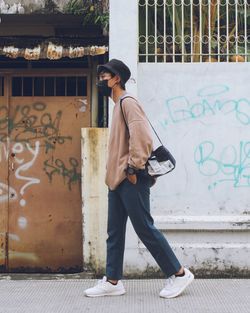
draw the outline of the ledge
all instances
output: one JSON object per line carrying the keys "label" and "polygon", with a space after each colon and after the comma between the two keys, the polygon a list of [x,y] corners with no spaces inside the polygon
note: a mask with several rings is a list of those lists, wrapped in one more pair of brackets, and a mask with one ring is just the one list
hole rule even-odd
{"label": "ledge", "polygon": [[210,216],[162,216],[158,215],[154,216],[155,226],[161,230],[174,230],[178,231],[185,230],[194,230],[192,231],[201,230],[223,230],[227,231],[234,230],[250,230],[250,216],[243,216],[239,215],[231,216],[214,216],[216,215]]}

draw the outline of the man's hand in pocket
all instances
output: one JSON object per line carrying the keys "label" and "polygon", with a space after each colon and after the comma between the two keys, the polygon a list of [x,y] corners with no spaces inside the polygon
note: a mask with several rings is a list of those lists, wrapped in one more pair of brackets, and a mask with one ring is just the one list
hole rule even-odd
{"label": "man's hand in pocket", "polygon": [[132,184],[136,184],[137,182],[137,178],[136,173],[138,171],[134,168],[128,165],[129,166],[125,169],[126,175],[128,179]]}
{"label": "man's hand in pocket", "polygon": [[132,174],[127,174],[127,177],[129,181],[133,184],[136,184],[137,182],[137,178],[136,174],[130,175]]}

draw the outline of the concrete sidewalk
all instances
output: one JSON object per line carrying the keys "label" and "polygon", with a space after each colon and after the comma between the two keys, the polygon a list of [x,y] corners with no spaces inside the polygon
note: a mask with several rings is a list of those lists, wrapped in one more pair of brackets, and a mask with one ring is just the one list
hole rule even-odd
{"label": "concrete sidewalk", "polygon": [[183,313],[187,312],[198,313],[250,313],[250,279],[196,279],[180,297],[171,300],[163,299],[158,296],[159,292],[164,285],[164,280],[160,279],[128,280],[123,280],[127,291],[126,295],[117,297],[89,298],[83,296],[83,290],[95,284],[96,280],[90,279],[71,279],[59,278],[51,280],[45,279],[32,279],[32,275],[27,279],[14,280],[6,275],[0,278],[0,313],[38,313],[64,313],[79,312],[83,313],[88,312],[104,313],[108,312],[127,313],[153,313],[157,312],[172,313]]}

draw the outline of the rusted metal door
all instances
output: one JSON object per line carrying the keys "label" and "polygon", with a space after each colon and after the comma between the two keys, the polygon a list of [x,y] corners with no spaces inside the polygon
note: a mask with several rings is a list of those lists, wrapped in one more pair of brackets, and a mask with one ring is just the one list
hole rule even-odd
{"label": "rusted metal door", "polygon": [[6,97],[6,93],[4,81],[4,77],[0,75],[0,272],[4,272],[6,270],[7,258],[7,244],[8,222],[8,203],[9,199],[8,194],[9,190],[8,183],[8,166],[7,147],[5,142],[8,130],[8,102]]}
{"label": "rusted metal door", "polygon": [[16,74],[9,77],[10,92],[9,101],[9,116],[8,126],[9,132],[6,144],[9,152],[8,159],[9,167],[8,182],[11,189],[8,206],[8,271],[31,272],[74,272],[82,270],[82,224],[81,201],[81,173],[80,132],[81,127],[90,126],[89,81],[87,73],[72,74],[59,73],[45,73]]}

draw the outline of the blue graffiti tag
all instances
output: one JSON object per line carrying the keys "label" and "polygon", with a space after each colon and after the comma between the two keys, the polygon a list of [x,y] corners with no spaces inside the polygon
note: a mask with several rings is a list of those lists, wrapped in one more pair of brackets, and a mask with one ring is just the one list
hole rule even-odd
{"label": "blue graffiti tag", "polygon": [[194,159],[198,167],[199,171],[203,176],[207,176],[214,177],[216,180],[212,184],[208,186],[208,189],[215,187],[220,183],[225,182],[233,182],[233,187],[237,188],[242,187],[250,187],[250,141],[245,141],[247,142],[240,141],[238,149],[235,145],[229,145],[223,148],[221,152],[216,158],[215,145],[212,141],[202,141],[196,148],[194,154]]}
{"label": "blue graffiti tag", "polygon": [[173,97],[166,100],[166,104],[168,116],[164,118],[160,121],[161,125],[165,128],[169,123],[179,123],[190,120],[195,120],[211,116],[214,116],[219,113],[223,115],[233,114],[236,119],[240,124],[245,125],[250,125],[250,99],[244,98],[244,97],[236,99],[231,98],[227,95],[231,88],[225,85],[210,85],[198,90],[197,95],[199,100],[194,102],[190,102],[188,98],[184,96]]}

